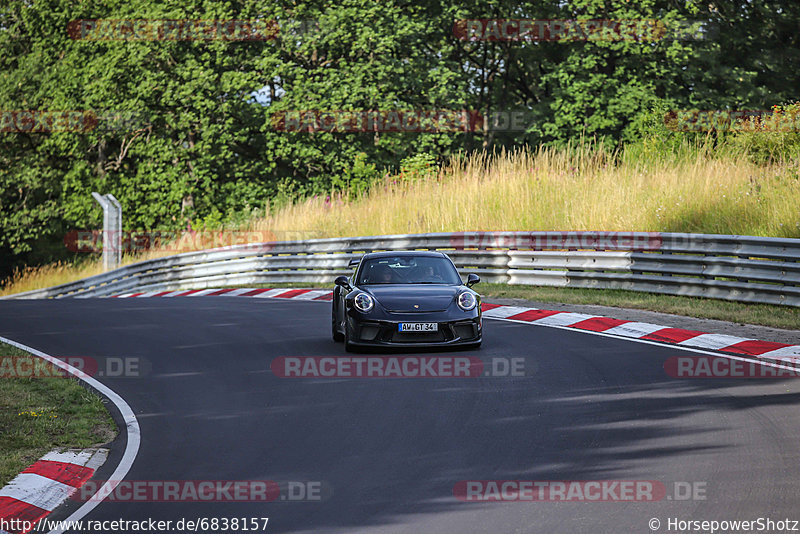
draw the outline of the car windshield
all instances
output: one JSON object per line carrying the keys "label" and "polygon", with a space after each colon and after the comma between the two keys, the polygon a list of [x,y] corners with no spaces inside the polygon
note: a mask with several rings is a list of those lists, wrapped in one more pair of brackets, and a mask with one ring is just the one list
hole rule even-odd
{"label": "car windshield", "polygon": [[462,281],[452,262],[442,257],[414,256],[396,256],[392,257],[379,257],[363,261],[358,275],[358,285],[387,284],[437,284],[460,285]]}

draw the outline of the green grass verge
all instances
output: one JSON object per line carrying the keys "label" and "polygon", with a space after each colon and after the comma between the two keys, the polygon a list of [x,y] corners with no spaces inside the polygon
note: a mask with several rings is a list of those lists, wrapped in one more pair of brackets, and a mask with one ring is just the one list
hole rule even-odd
{"label": "green grass verge", "polygon": [[0,488],[6,484],[24,469],[51,450],[58,447],[79,448],[101,445],[110,441],[116,436],[117,428],[102,400],[98,395],[81,386],[76,378],[12,378],[15,368],[23,372],[27,367],[18,366],[15,357],[36,357],[4,343],[0,343],[0,389]]}
{"label": "green grass verge", "polygon": [[[796,330],[800,328],[800,308],[761,304],[750,304],[713,299],[655,294],[624,290],[564,288],[481,283],[474,288],[485,298],[514,298],[553,304],[595,305],[644,310],[708,319],[713,319],[742,324],[757,325]],[[283,283],[242,286],[236,287],[286,287],[331,288],[333,284]]]}

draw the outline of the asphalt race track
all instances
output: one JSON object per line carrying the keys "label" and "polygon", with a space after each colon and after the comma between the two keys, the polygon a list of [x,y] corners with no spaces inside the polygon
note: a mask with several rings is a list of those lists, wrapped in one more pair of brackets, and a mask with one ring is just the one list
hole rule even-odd
{"label": "asphalt race track", "polygon": [[[148,360],[153,369],[143,378],[98,378],[125,399],[137,415],[142,433],[141,448],[127,480],[233,480],[320,481],[329,493],[319,502],[237,502],[215,503],[103,502],[85,519],[270,518],[267,532],[385,532],[432,533],[499,532],[575,533],[651,532],[647,522],[657,517],[666,533],[668,520],[797,519],[800,472],[800,381],[793,379],[672,379],[662,369],[666,358],[692,352],[571,331],[486,319],[483,349],[456,353],[488,361],[492,358],[524,358],[526,377],[393,379],[282,379],[270,372],[270,361],[279,356],[345,356],[343,345],[331,342],[329,303],[200,296],[196,298],[5,301],[0,305],[0,334],[55,356],[136,357]],[[671,497],[675,486],[700,488],[704,499],[663,499],[656,502],[460,502],[452,493],[457,481],[490,479],[549,481],[644,480],[662,481]]]}

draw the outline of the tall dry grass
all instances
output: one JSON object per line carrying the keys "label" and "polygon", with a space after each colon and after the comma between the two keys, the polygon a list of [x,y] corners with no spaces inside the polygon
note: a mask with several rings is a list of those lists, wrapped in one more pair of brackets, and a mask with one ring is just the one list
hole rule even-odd
{"label": "tall dry grass", "polygon": [[[0,296],[32,290],[41,289],[71,282],[94,275],[101,274],[103,270],[101,256],[97,254],[75,264],[60,262],[34,267],[29,267],[15,272],[0,289]],[[166,250],[152,250],[137,254],[125,254],[121,259],[121,265],[126,265],[137,262],[173,254],[173,252]]]}
{"label": "tall dry grass", "polygon": [[764,167],[753,164],[745,156],[716,158],[701,153],[692,158],[666,158],[639,163],[614,163],[617,156],[599,149],[584,146],[574,150],[549,148],[503,152],[493,156],[483,153],[464,159],[455,159],[434,177],[423,181],[384,181],[361,198],[350,202],[341,196],[311,198],[280,209],[270,217],[251,223],[253,229],[277,231],[309,231],[325,237],[357,235],[476,230],[613,230],[666,231],[800,237],[800,181],[795,168],[788,164]]}
{"label": "tall dry grass", "polygon": [[[745,153],[717,153],[704,149],[675,154],[629,158],[593,145],[583,144],[565,148],[522,149],[494,154],[477,153],[468,157],[458,157],[424,179],[405,179],[399,175],[380,182],[360,198],[350,199],[341,194],[308,198],[275,210],[268,218],[250,221],[242,230],[288,236],[326,237],[476,230],[572,230],[665,231],[791,237],[800,237],[800,180],[796,163],[785,163],[763,166],[752,163]],[[101,272],[100,259],[76,265],[56,264],[20,273],[0,291],[0,295],[56,285]],[[166,249],[150,251],[144,256],[126,256],[124,264],[173,253]]]}

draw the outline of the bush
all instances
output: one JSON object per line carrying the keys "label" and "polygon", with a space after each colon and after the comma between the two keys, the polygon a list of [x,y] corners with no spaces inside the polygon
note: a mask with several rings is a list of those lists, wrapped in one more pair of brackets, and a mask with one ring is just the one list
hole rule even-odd
{"label": "bush", "polygon": [[735,124],[731,124],[725,114],[720,114],[718,123],[701,126],[698,118],[696,131],[682,131],[666,123],[679,120],[674,114],[670,116],[670,109],[664,102],[638,115],[632,122],[629,132],[631,141],[624,150],[626,160],[631,163],[667,159],[673,160],[685,156],[695,156],[701,152],[707,156],[719,158],[744,154],[754,163],[761,165],[782,162],[800,161],[800,103],[795,102],[784,106],[773,106],[772,115],[753,118],[747,120],[737,119]]}
{"label": "bush", "polygon": [[752,119],[747,122],[742,130],[731,130],[725,134],[726,139],[731,148],[746,152],[754,163],[763,164],[800,160],[800,102],[796,102],[781,106],[773,106],[772,116],[759,119]]}
{"label": "bush", "polygon": [[438,168],[436,164],[436,158],[433,154],[426,152],[422,152],[413,156],[407,157],[401,161],[400,169],[399,180],[409,182],[425,180],[431,178],[435,178],[438,174]]}
{"label": "bush", "polygon": [[330,182],[333,188],[343,192],[347,198],[351,199],[356,198],[366,193],[370,188],[374,182],[378,180],[381,174],[378,170],[375,164],[366,162],[367,154],[363,152],[359,152],[354,158],[353,165],[349,168],[345,169],[343,176],[334,176]]}
{"label": "bush", "polygon": [[676,131],[668,126],[669,115],[673,108],[665,102],[661,102],[638,114],[633,120],[627,132],[628,142],[623,145],[623,160],[628,163],[641,163],[659,161],[674,161],[695,156],[700,152],[710,153],[709,149],[715,145],[716,138],[705,132],[690,132]]}

